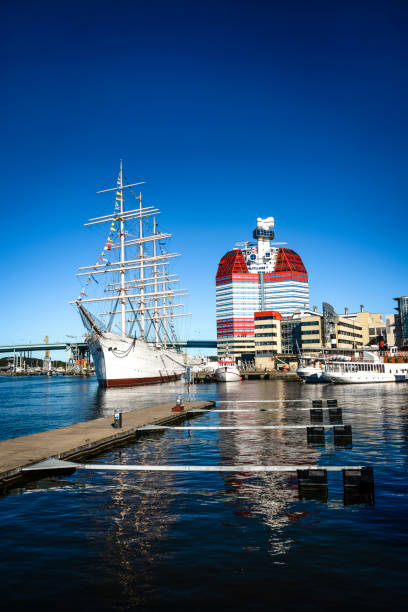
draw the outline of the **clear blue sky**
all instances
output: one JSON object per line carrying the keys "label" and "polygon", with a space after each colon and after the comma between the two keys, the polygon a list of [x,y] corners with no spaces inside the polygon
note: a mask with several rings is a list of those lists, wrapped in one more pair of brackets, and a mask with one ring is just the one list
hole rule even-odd
{"label": "clear blue sky", "polygon": [[330,301],[339,312],[346,306],[355,311],[362,304],[371,311],[393,312],[393,296],[407,294],[407,127],[408,3],[393,1],[216,1],[146,1],[51,2],[3,1],[1,51],[3,60],[1,108],[2,126],[1,160],[2,194],[3,298],[1,304],[1,343],[37,341],[48,334],[51,340],[84,333],[79,317],[69,301],[78,295],[77,266],[93,264],[104,238],[81,224],[89,217],[110,213],[110,201],[95,195],[95,190],[113,185],[122,156],[129,180],[146,180],[145,197],[162,209],[161,226],[174,234],[170,247],[183,253],[175,268],[191,294],[185,305],[194,315],[184,331],[189,337],[215,338],[215,274],[219,258],[237,242],[250,238],[258,216],[275,216],[277,238],[301,254],[310,276],[311,305]]}

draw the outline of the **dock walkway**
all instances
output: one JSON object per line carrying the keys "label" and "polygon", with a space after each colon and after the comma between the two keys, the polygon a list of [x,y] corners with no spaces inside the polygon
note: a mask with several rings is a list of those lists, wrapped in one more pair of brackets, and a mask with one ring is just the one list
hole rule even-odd
{"label": "dock walkway", "polygon": [[175,401],[122,413],[122,426],[119,430],[112,427],[113,415],[77,424],[11,439],[0,442],[0,487],[6,487],[17,483],[23,477],[22,468],[50,458],[63,459],[77,459],[113,446],[123,444],[129,439],[138,435],[141,427],[148,425],[166,425],[175,424],[194,414],[191,410],[204,409],[210,409],[215,406],[215,402],[205,401],[184,402],[184,412],[173,413],[172,409],[175,405]]}

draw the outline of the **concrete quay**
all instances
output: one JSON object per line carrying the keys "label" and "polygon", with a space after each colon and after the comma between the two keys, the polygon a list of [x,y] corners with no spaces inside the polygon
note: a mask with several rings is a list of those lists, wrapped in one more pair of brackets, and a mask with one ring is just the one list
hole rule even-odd
{"label": "concrete quay", "polygon": [[112,447],[121,445],[143,433],[139,429],[146,425],[171,425],[182,421],[186,418],[195,416],[193,410],[202,409],[210,409],[215,406],[215,402],[203,401],[184,402],[184,412],[171,412],[175,405],[175,401],[122,413],[122,427],[118,429],[112,427],[113,415],[77,424],[11,439],[0,442],[0,491],[6,491],[8,487],[18,485],[25,477],[22,472],[22,468],[50,458],[71,460],[100,452]]}
{"label": "concrete quay", "polygon": [[[280,370],[247,370],[241,369],[240,372],[242,380],[281,380],[302,382],[302,378],[295,373],[297,372]],[[212,383],[216,382],[215,377],[213,372],[203,371],[198,372],[194,372],[194,384],[207,383]]]}
{"label": "concrete quay", "polygon": [[267,371],[263,370],[240,370],[241,376],[243,380],[278,380],[295,381],[302,382],[302,379],[295,372],[279,370],[271,370]]}

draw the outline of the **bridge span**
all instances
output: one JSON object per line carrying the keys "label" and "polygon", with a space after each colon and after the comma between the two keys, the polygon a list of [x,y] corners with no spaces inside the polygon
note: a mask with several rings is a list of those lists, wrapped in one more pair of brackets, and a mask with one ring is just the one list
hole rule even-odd
{"label": "bridge span", "polygon": [[[68,341],[63,341],[59,342],[39,343],[32,343],[13,345],[4,345],[0,346],[0,353],[12,354],[17,353],[21,354],[26,353],[46,351],[53,351],[64,350],[68,351],[72,349],[82,351],[86,351],[88,347],[87,343],[83,342]],[[183,340],[173,343],[168,343],[169,346],[175,346],[179,348],[216,348],[217,344],[216,340]]]}

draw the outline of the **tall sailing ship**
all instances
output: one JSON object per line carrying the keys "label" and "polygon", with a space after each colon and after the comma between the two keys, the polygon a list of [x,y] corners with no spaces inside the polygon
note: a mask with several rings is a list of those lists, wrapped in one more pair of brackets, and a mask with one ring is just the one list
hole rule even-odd
{"label": "tall sailing ship", "polygon": [[[79,297],[71,303],[76,304],[87,332],[85,336],[93,359],[97,378],[100,384],[107,387],[160,383],[179,379],[186,367],[182,354],[174,348],[177,339],[173,322],[175,317],[187,316],[192,313],[179,314],[176,309],[184,305],[175,301],[179,296],[188,294],[185,290],[173,288],[178,281],[177,275],[168,273],[169,260],[180,255],[179,253],[165,253],[164,242],[171,234],[159,231],[156,217],[161,213],[156,207],[143,205],[141,193],[136,194],[133,188],[144,183],[125,184],[121,161],[116,187],[103,190],[96,193],[115,192],[115,205],[113,213],[90,219],[85,225],[108,226],[106,242],[95,265],[80,267],[77,275],[82,281],[82,289]],[[137,204],[135,208],[125,209],[125,193],[133,197]]]}

